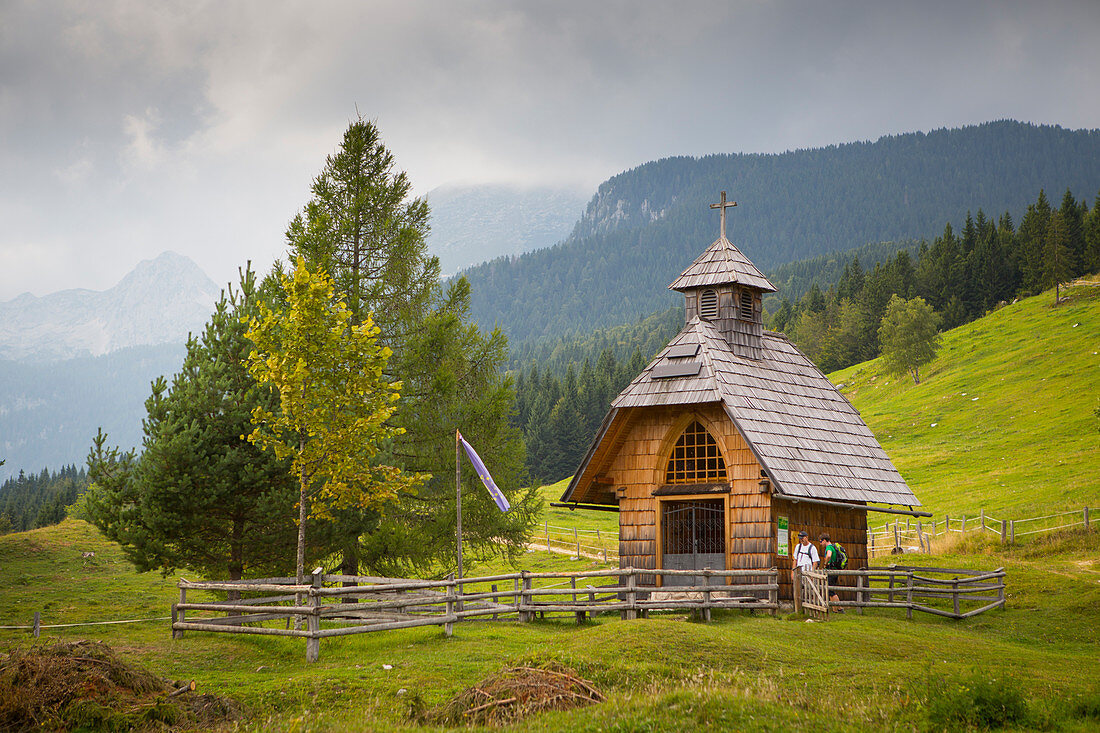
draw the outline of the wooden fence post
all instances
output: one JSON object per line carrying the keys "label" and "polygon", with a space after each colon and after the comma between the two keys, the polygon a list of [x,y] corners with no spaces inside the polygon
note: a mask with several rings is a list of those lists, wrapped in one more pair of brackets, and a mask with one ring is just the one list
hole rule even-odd
{"label": "wooden fence post", "polygon": [[[493,593],[492,600],[494,606],[498,605],[498,598],[497,594],[498,588],[496,584],[491,584],[491,592]],[[492,620],[498,620],[498,613],[493,613],[491,617]]]}
{"label": "wooden fence post", "polygon": [[447,620],[444,625],[444,633],[445,637],[452,637],[454,623],[451,619],[455,612],[456,606],[456,597],[454,581],[454,573],[447,575],[448,583],[446,593],[446,612]]}
{"label": "wooden fence post", "polygon": [[950,519],[949,515],[945,515],[945,528],[944,533],[945,535],[949,534],[950,530],[950,525],[949,523]]}
{"label": "wooden fence post", "polygon": [[[576,577],[570,577],[570,586],[572,590],[572,602],[575,607],[577,603],[576,584]],[[575,612],[576,623],[580,624],[584,622],[587,614],[582,610],[575,611]]]}
{"label": "wooden fence post", "polygon": [[[186,603],[186,587],[180,587],[179,605],[182,605]],[[186,617],[186,611],[183,609],[178,609],[178,623],[185,623]],[[183,637],[183,631],[179,630],[173,629],[172,634],[172,639],[179,639]],[[177,619],[173,619],[173,623],[176,623]]]}
{"label": "wooden fence post", "polygon": [[875,535],[872,533],[870,536],[870,547],[869,558],[875,558]]}
{"label": "wooden fence post", "polygon": [[981,529],[984,531],[986,528],[985,516],[984,507],[980,509],[980,515]]}
{"label": "wooden fence post", "polygon": [[925,540],[923,533],[923,527],[922,523],[918,519],[917,523],[916,528],[918,539],[919,544],[922,552],[930,553],[930,547],[926,547]]}
{"label": "wooden fence post", "polygon": [[900,543],[899,539],[897,521],[894,524],[894,548],[900,548]]}
{"label": "wooden fence post", "polygon": [[520,578],[513,578],[513,602],[517,615],[517,619],[521,622],[525,620],[521,611],[520,610],[520,601],[521,597],[520,588]]}
{"label": "wooden fence post", "polygon": [[795,566],[792,571],[792,578],[794,609],[795,613],[802,613],[802,572],[800,566]]}
{"label": "wooden fence post", "polygon": [[964,514],[961,521],[961,532],[964,533],[966,532],[966,520],[967,518],[965,514]]}
{"label": "wooden fence post", "polygon": [[[314,592],[310,592],[310,612],[307,618],[307,627],[310,634],[306,639],[306,650],[307,662],[316,662],[319,657],[320,639],[317,635],[320,630],[320,612],[321,596]],[[318,572],[312,575],[311,582],[312,589],[315,591],[321,588],[323,575]]]}
{"label": "wooden fence post", "polygon": [[1087,505],[1084,507],[1083,518],[1084,526],[1087,532],[1089,528],[1089,508]]}
{"label": "wooden fence post", "polygon": [[893,604],[894,600],[894,595],[895,577],[893,568],[896,566],[891,565],[891,572],[889,578],[889,585],[888,602]]}
{"label": "wooden fence post", "polygon": [[952,582],[953,610],[956,617],[958,617],[960,613],[959,606],[959,590],[958,577],[956,576]]}
{"label": "wooden fence post", "polygon": [[908,571],[907,574],[906,609],[907,619],[912,619],[913,603],[913,582],[914,580],[912,571]]}
{"label": "wooden fence post", "polygon": [[[771,617],[776,617],[778,613],[778,570],[774,565],[771,569],[771,576],[772,584],[776,587],[769,591],[769,601],[772,606],[770,613]],[[728,583],[728,578],[726,582]]]}
{"label": "wooden fence post", "polygon": [[576,554],[578,558],[581,556],[581,544],[580,544],[578,531],[576,527],[574,527],[574,532],[576,547]]}
{"label": "wooden fence post", "polygon": [[711,593],[709,589],[710,582],[710,567],[704,567],[703,584],[705,589],[703,592],[703,607],[702,620],[705,622],[711,622]]}
{"label": "wooden fence post", "polygon": [[[1005,600],[1005,592],[1006,576],[999,577],[998,599],[1000,608],[1004,610]],[[1004,567],[998,568],[996,572],[1004,572]]]}
{"label": "wooden fence post", "polygon": [[628,568],[627,585],[627,599],[628,607],[625,612],[625,620],[633,620],[637,619],[637,610],[636,575],[634,567]]}
{"label": "wooden fence post", "polygon": [[[526,609],[530,604],[530,596],[529,592],[532,586],[532,581],[529,576],[529,572],[525,570],[521,570],[522,585],[522,589],[519,597],[520,601],[520,609]],[[530,610],[521,610],[519,618],[521,622],[529,622],[533,617],[533,612]]]}
{"label": "wooden fence post", "polygon": [[40,635],[41,621],[41,611],[34,611],[33,621],[32,632],[34,638],[38,639]]}
{"label": "wooden fence post", "polygon": [[856,608],[859,615],[863,615],[864,611],[863,604],[865,599],[863,588],[866,580],[865,576],[861,574],[862,575],[857,576],[857,599],[860,605]]}
{"label": "wooden fence post", "polygon": [[1015,535],[1014,526],[1015,520],[1009,520],[1010,543],[1014,545],[1015,541]]}

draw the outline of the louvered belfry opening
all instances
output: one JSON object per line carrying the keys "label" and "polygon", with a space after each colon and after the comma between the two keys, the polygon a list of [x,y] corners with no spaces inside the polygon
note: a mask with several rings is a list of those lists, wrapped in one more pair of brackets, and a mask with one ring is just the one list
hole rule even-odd
{"label": "louvered belfry opening", "polygon": [[713,483],[727,481],[726,467],[716,441],[701,423],[694,421],[679,438],[670,456],[666,469],[666,484]]}
{"label": "louvered belfry opening", "polygon": [[700,293],[699,308],[699,314],[701,318],[708,321],[717,319],[719,315],[718,296],[717,291],[713,289],[705,289]]}
{"label": "louvered belfry opening", "polygon": [[753,294],[746,289],[741,289],[739,300],[739,316],[741,320],[750,321],[754,320]]}

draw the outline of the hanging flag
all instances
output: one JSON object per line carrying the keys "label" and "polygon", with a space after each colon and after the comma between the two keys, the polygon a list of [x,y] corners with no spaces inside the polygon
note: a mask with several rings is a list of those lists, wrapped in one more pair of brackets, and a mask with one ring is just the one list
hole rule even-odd
{"label": "hanging flag", "polygon": [[510,510],[510,504],[506,498],[495,483],[484,464],[472,446],[458,432],[458,438],[464,449],[470,461],[474,467],[479,477],[501,511],[506,512]]}

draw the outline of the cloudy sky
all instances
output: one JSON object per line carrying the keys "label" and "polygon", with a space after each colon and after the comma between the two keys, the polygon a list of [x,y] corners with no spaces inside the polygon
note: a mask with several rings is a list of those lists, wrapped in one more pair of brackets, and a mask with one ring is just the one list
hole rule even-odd
{"label": "cloudy sky", "polygon": [[105,290],[141,261],[170,249],[189,255],[222,284],[248,259],[263,267],[282,253],[285,225],[307,199],[309,184],[355,114],[373,119],[420,194],[447,182],[551,183],[592,189],[605,178],[654,158],[722,152],[773,152],[1007,118],[1079,128],[1100,128],[1100,2],[806,2],[528,1],[398,2],[199,2],[0,0],[0,302],[28,290],[37,296],[74,286]]}

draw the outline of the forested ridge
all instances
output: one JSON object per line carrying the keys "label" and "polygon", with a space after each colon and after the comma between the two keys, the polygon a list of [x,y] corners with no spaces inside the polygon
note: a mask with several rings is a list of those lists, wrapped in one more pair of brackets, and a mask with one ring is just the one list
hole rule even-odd
{"label": "forested ridge", "polygon": [[[1057,207],[1052,206],[1043,190],[1027,207],[1018,227],[1007,211],[995,221],[979,209],[954,226],[948,222],[932,241],[875,244],[789,263],[767,273],[779,291],[769,298],[768,328],[785,332],[824,372],[832,371],[879,355],[879,326],[892,294],[906,299],[921,297],[939,313],[944,330],[964,324],[1017,297],[1034,294],[1081,274],[1100,271],[1100,194],[1091,207],[1067,189]],[[546,480],[557,480],[576,470],[613,399],[683,326],[683,307],[674,307],[628,325],[596,330],[591,334],[545,341],[535,347],[522,345],[513,352],[513,367],[517,372],[517,423],[525,432],[530,472]]]}
{"label": "forested ridge", "polygon": [[914,258],[906,248],[866,271],[856,255],[847,260],[840,278],[824,290],[815,283],[794,303],[785,297],[769,321],[770,328],[783,331],[824,371],[829,372],[876,357],[880,354],[879,325],[891,296],[922,298],[938,312],[944,331],[969,322],[1019,296],[1033,295],[1080,275],[1100,271],[1100,193],[1091,208],[1067,189],[1057,207],[1052,206],[1043,190],[1027,208],[1017,228],[1010,213],[1004,212],[995,221],[979,209],[954,227],[948,222],[940,235],[930,243],[922,241]]}
{"label": "forested ridge", "polygon": [[465,271],[472,287],[471,314],[484,326],[501,325],[515,349],[523,344],[631,321],[679,303],[666,287],[717,235],[717,216],[707,208],[724,189],[741,205],[729,214],[728,231],[731,240],[761,269],[878,242],[928,239],[941,230],[945,221],[960,221],[980,203],[987,211],[1022,211],[1039,190],[1091,192],[1100,189],[1100,132],[1000,121],[965,128],[882,137],[878,140],[772,154],[744,154],[667,158],[621,173],[602,184],[570,237],[558,246],[517,257],[501,258]]}
{"label": "forested ridge", "polygon": [[54,473],[45,468],[38,474],[27,475],[22,471],[15,477],[9,478],[0,485],[0,534],[23,531],[56,524],[66,517],[66,508],[74,503],[87,487],[88,481],[85,468],[69,465]]}

